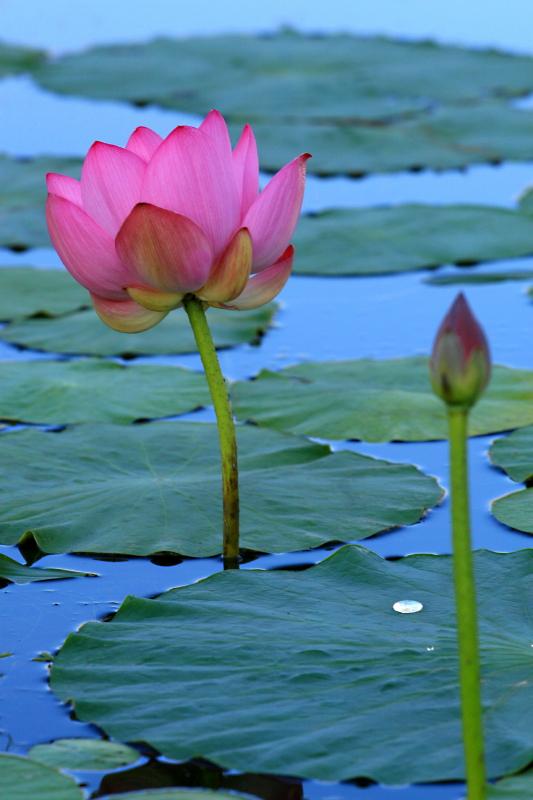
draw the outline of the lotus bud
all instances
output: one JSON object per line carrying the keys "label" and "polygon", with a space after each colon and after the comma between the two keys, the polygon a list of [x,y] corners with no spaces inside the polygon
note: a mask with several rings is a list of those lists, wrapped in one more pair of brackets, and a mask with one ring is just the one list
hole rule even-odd
{"label": "lotus bud", "polygon": [[490,350],[484,331],[473,314],[464,295],[460,293],[456,298],[441,324],[434,342],[430,363],[430,376],[434,392],[448,405],[468,408],[475,404],[489,382],[491,370]]}

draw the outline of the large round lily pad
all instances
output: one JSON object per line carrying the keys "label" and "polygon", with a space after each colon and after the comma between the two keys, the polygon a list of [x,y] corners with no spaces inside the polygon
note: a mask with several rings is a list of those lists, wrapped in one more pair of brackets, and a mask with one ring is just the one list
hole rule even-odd
{"label": "large round lily pad", "polygon": [[[464,773],[460,723],[455,619],[450,556],[416,556],[389,562],[357,546],[347,546],[317,566],[303,572],[227,572],[149,600],[128,597],[111,623],[89,623],[68,638],[52,667],[52,687],[62,700],[73,702],[78,719],[94,723],[122,741],[146,741],[168,757],[182,760],[200,755],[227,768],[340,781],[360,775],[393,784],[463,778]],[[492,777],[520,769],[533,758],[533,732],[528,710],[533,702],[531,631],[533,551],[499,554],[481,551],[476,556],[488,769]],[[401,599],[419,600],[424,610],[413,614],[395,613],[392,604]]]}
{"label": "large round lily pad", "polygon": [[297,257],[295,267],[297,272],[306,274],[347,275],[361,275],[391,273],[433,267],[449,263],[505,259],[533,254],[533,226],[531,216],[511,209],[472,205],[436,205],[407,204],[403,205],[371,208],[331,210],[302,217],[295,235]]}
{"label": "large round lily pad", "polygon": [[80,422],[109,422],[122,423],[142,419],[172,416],[188,412],[211,402],[204,374],[176,367],[153,365],[137,365],[125,366],[98,358],[72,362],[58,361],[44,361],[0,362],[0,419],[12,422],[18,421],[56,425]]}
{"label": "large round lily pad", "polygon": [[387,120],[399,114],[427,109],[435,101],[443,102],[525,94],[533,89],[533,59],[494,51],[471,50],[427,42],[407,42],[372,36],[332,35],[310,36],[287,31],[263,37],[231,35],[182,39],[157,39],[149,43],[99,46],[80,53],[68,54],[43,65],[36,76],[48,90],[100,98],[121,99],[142,103],[154,101],[184,111],[206,113],[212,107],[222,108],[228,116],[248,120],[260,118],[357,119]]}
{"label": "large round lily pad", "polygon": [[531,485],[533,481],[533,426],[515,432],[509,436],[498,440],[494,442],[489,452],[492,463],[505,471],[515,481],[527,484],[528,488],[502,496],[493,502],[491,508],[493,515],[502,523],[514,529],[527,533],[533,533],[533,489]]}
{"label": "large round lily pad", "polygon": [[37,316],[56,316],[90,306],[90,299],[87,291],[76,282],[66,270],[52,269],[38,269],[30,267],[0,267],[0,321],[7,321],[18,317]]}
{"label": "large round lily pad", "polygon": [[[172,312],[155,327],[138,334],[125,334],[114,331],[104,324],[92,310],[82,311],[51,319],[35,318],[12,323],[0,330],[0,338],[13,344],[27,348],[58,353],[104,356],[111,355],[145,355],[195,353],[197,348],[186,314],[180,309],[176,312]],[[275,303],[255,310],[238,312],[210,308],[208,318],[217,348],[233,347],[245,343],[257,344],[269,326],[277,307]]]}
{"label": "large round lily pad", "polygon": [[[307,363],[276,372],[262,371],[256,380],[236,383],[233,388],[234,410],[238,417],[262,425],[295,433],[332,439],[359,439],[369,441],[420,441],[444,438],[448,435],[445,405],[432,393],[426,358],[415,357],[395,360],[365,360]],[[469,429],[472,436],[515,428],[533,423],[533,372],[496,366],[488,390],[472,411]]]}
{"label": "large round lily pad", "polygon": [[[29,531],[43,552],[88,552],[145,555],[167,550],[189,556],[207,556],[220,553],[222,545],[219,452],[216,426],[205,423],[157,423],[133,426],[78,426],[58,434],[34,430],[16,431],[0,437],[0,491],[11,499],[0,507],[0,544],[16,544]],[[241,547],[259,551],[288,551],[314,547],[333,540],[357,540],[396,526],[415,523],[443,494],[436,481],[409,465],[394,464],[347,452],[333,453],[325,446],[244,425],[239,431],[242,524]]]}
{"label": "large round lily pad", "polygon": [[7,800],[67,800],[83,800],[84,796],[81,790],[73,779],[48,766],[33,761],[29,759],[13,755],[0,754],[0,795]]}
{"label": "large round lily pad", "polygon": [[58,172],[79,177],[81,163],[80,159],[43,156],[32,159],[21,159],[0,155],[0,246],[21,249],[29,247],[50,246],[44,211],[46,192],[45,173],[50,172]]}

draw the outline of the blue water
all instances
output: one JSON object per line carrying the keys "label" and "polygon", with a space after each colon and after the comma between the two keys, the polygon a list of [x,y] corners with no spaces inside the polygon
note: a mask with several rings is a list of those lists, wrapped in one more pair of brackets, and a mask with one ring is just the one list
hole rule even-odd
{"label": "blue water", "polygon": [[[157,34],[184,35],[199,33],[271,30],[284,23],[305,30],[344,30],[432,38],[476,46],[494,45],[520,52],[533,52],[530,5],[524,0],[459,2],[455,0],[374,0],[314,2],[307,0],[272,0],[267,4],[198,0],[194,3],[152,0],[149,5],[117,1],[49,2],[43,15],[40,0],[3,0],[0,11],[0,33],[5,40],[46,47],[58,53],[102,42],[143,40]],[[69,633],[85,621],[113,612],[128,593],[152,595],[174,586],[188,584],[221,569],[219,559],[188,560],[165,568],[142,559],[112,562],[72,556],[48,556],[39,566],[60,566],[100,573],[98,578],[3,588],[2,651],[14,651],[14,657],[1,661],[0,748],[23,753],[34,743],[66,736],[97,735],[97,730],[73,720],[48,689],[46,665],[30,660],[41,651],[54,651]],[[247,378],[263,368],[277,369],[300,361],[366,357],[387,358],[428,352],[437,324],[456,292],[456,287],[434,287],[424,284],[426,272],[387,277],[351,279],[293,277],[281,295],[282,309],[260,348],[246,346],[221,353],[222,367],[230,379]],[[122,143],[137,124],[148,124],[163,134],[182,121],[195,123],[197,118],[151,107],[140,110],[123,104],[54,96],[39,89],[26,76],[0,80],[0,151],[15,155],[58,154],[83,155],[95,138]],[[403,202],[473,202],[512,206],[520,192],[533,181],[533,163],[477,166],[465,171],[374,176],[359,180],[309,178],[304,210]],[[531,326],[533,309],[525,294],[527,283],[468,286],[468,297],[489,334],[496,362],[532,369]],[[529,547],[532,539],[499,525],[489,514],[489,502],[516,485],[488,464],[486,454],[491,437],[470,440],[474,545],[502,551]],[[294,781],[292,799],[303,795],[311,800],[459,800],[462,787],[452,784],[428,787],[381,787]],[[365,545],[385,557],[417,552],[450,553],[448,504],[446,500],[419,524],[366,540]],[[447,486],[447,450],[444,442],[416,444],[332,443],[335,448],[348,448],[381,458],[415,463]],[[243,568],[262,568],[315,563],[330,551],[317,551],[258,557]],[[17,255],[0,249],[0,265],[60,266],[54,251],[42,249]],[[140,359],[200,368],[197,356]],[[34,358],[38,355],[0,344],[1,359]],[[533,259],[495,264],[491,268],[533,268]],[[287,797],[287,785],[280,780],[269,796]],[[101,775],[82,775],[92,789],[98,788]],[[210,409],[190,417],[211,420]],[[14,557],[20,557],[14,548],[1,548]],[[246,786],[253,792],[255,784],[250,778]]]}

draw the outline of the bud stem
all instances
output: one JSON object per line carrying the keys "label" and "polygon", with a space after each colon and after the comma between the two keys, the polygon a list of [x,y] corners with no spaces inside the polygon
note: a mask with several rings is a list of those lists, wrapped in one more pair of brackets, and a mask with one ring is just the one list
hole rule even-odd
{"label": "bud stem", "polygon": [[448,406],[452,530],[453,536],[453,560],[459,656],[460,685],[463,737],[467,784],[467,800],[486,800],[486,773],[485,769],[478,633],[476,598],[470,531],[468,483],[467,437],[468,409]]}
{"label": "bud stem", "polygon": [[239,500],[237,446],[235,428],[227,386],[222,373],[202,302],[191,296],[185,296],[183,303],[190,322],[204,369],[216,415],[219,435],[222,475],[223,511],[223,556],[225,569],[238,569],[239,561]]}

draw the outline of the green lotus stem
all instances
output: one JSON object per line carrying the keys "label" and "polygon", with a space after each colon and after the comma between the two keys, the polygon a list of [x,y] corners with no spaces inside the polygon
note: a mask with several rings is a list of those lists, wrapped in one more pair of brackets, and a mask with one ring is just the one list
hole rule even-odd
{"label": "green lotus stem", "polygon": [[453,564],[456,606],[463,736],[468,800],[486,800],[486,781],[480,676],[480,664],[476,596],[471,545],[468,485],[467,434],[468,418],[468,409],[458,406],[448,406],[452,530],[453,542]]}
{"label": "green lotus stem", "polygon": [[222,373],[202,302],[192,296],[185,296],[183,304],[189,319],[204,369],[216,415],[219,435],[222,473],[223,517],[223,556],[225,569],[237,569],[239,562],[239,502],[237,445],[235,428],[227,386]]}

